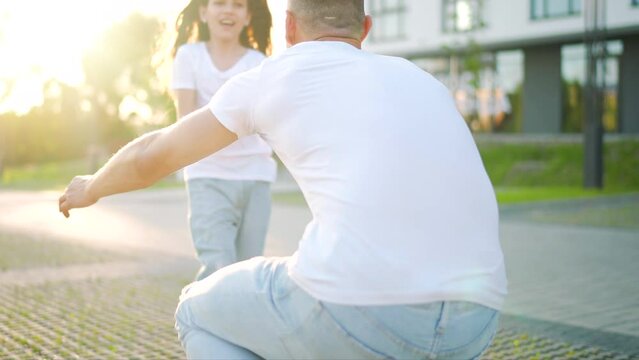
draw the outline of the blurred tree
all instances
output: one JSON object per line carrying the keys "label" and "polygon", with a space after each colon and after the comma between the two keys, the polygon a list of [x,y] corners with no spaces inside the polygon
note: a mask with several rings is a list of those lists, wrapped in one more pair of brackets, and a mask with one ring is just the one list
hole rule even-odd
{"label": "blurred tree", "polygon": [[79,114],[79,95],[77,89],[52,80],[45,85],[45,101],[43,105],[22,116],[18,116],[14,114],[4,114],[0,120],[0,155],[4,155],[4,164],[13,165],[30,162],[38,162],[56,160],[64,160],[82,156],[86,147],[86,128]]}
{"label": "blurred tree", "polygon": [[5,164],[5,157],[8,139],[7,141],[7,136],[6,122],[4,118],[6,116],[0,116],[0,182],[3,177]]}
{"label": "blurred tree", "polygon": [[[468,103],[467,112],[464,117],[471,130],[477,131],[481,130],[479,119],[477,93],[481,86],[481,73],[485,69],[486,65],[482,59],[484,52],[480,44],[471,37],[467,36],[465,44],[457,43],[443,46],[442,51],[449,59],[455,59],[450,63],[459,64],[454,68],[450,69],[452,79],[456,79],[451,90],[454,93],[460,90],[465,91],[466,102]],[[465,83],[465,74],[469,74]],[[466,85],[470,88],[465,89]]]}
{"label": "blurred tree", "polygon": [[[44,104],[22,116],[9,113],[0,115],[0,176],[3,166],[37,162],[77,159],[89,154],[95,155],[97,161],[100,154],[107,154],[116,150],[138,134],[141,128],[145,131],[174,121],[172,101],[158,82],[151,61],[157,39],[161,31],[161,23],[158,19],[137,14],[132,14],[106,31],[86,54],[83,62],[85,77],[85,85],[75,88],[56,81],[49,81],[44,87]],[[129,100],[129,108],[122,106],[125,98]]]}
{"label": "blurred tree", "polygon": [[485,68],[482,59],[483,50],[478,42],[471,38],[469,40],[465,51],[463,65],[463,69],[471,74],[470,83],[471,87],[476,90],[481,86],[481,71]]}
{"label": "blurred tree", "polygon": [[521,133],[523,130],[523,83],[519,83],[513,92],[508,94],[510,102],[512,106],[512,111],[509,121],[506,123],[507,127],[504,131],[505,132]]}
{"label": "blurred tree", "polygon": [[[116,150],[135,136],[139,126],[144,126],[145,131],[149,122],[156,126],[167,125],[175,120],[166,115],[172,109],[172,102],[164,90],[157,85],[155,70],[150,62],[155,51],[155,45],[162,29],[161,23],[157,18],[149,17],[136,13],[131,15],[105,32],[101,38],[86,54],[83,63],[86,78],[85,101],[84,105],[86,116],[92,129],[89,139],[91,143],[111,152]],[[158,123],[157,118],[165,120]]]}
{"label": "blurred tree", "polygon": [[570,80],[562,79],[563,95],[563,104],[562,108],[563,116],[562,132],[567,133],[579,133],[583,131],[584,111],[584,106],[583,85],[577,80]]}
{"label": "blurred tree", "polygon": [[[470,95],[470,98],[473,104],[472,108],[473,110],[469,115],[467,120],[470,126],[473,131],[481,131],[481,125],[479,113],[479,101],[477,96],[481,85],[481,73],[484,68],[484,65],[482,61],[482,56],[483,50],[479,44],[474,39],[469,38],[463,60],[463,69],[470,74],[469,84],[473,91]],[[485,129],[490,131],[492,129]]]}

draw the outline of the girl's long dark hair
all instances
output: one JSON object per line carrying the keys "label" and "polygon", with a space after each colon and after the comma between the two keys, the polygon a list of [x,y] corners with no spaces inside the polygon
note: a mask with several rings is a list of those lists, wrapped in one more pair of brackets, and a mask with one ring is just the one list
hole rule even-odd
{"label": "girl's long dark hair", "polygon": [[[242,46],[255,49],[267,55],[271,54],[271,42],[270,33],[272,25],[272,18],[266,0],[247,0],[248,10],[251,16],[250,24],[245,28],[240,35],[240,42]],[[210,38],[209,30],[206,23],[202,22],[199,15],[199,8],[204,7],[208,5],[208,0],[191,0],[178,16],[175,25],[177,36],[171,51],[172,58],[174,57],[179,47],[184,44],[190,41],[208,41]]]}

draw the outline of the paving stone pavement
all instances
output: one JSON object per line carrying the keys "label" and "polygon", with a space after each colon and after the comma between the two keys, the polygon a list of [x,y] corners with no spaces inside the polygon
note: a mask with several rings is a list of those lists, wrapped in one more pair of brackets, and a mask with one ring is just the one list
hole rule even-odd
{"label": "paving stone pavement", "polygon": [[[614,206],[623,206],[629,203],[639,204],[639,195],[560,202],[547,202],[524,206],[505,207],[502,211],[501,235],[509,278],[509,294],[504,312],[575,326],[627,335],[639,339],[639,279],[639,228],[614,228],[594,227],[587,224],[578,226],[543,223],[534,220],[540,212],[550,214],[584,207],[599,208],[603,211],[613,211]],[[639,212],[636,216],[639,221]]]}
{"label": "paving stone pavement", "polygon": [[[42,229],[53,238],[85,245],[95,251],[119,250],[123,257],[95,264],[78,264],[48,268],[32,268],[0,272],[0,359],[63,358],[102,358],[179,359],[184,357],[172,327],[174,310],[180,289],[189,282],[196,269],[183,217],[185,206],[184,192],[169,190],[125,195],[102,203],[94,212],[73,214],[81,220],[100,224],[98,239],[87,237],[93,229],[78,230],[49,216],[54,194],[0,194],[0,231],[9,229],[20,234],[38,233]],[[531,214],[541,211],[556,211],[571,207],[560,202],[503,208],[501,233],[508,269],[510,293],[506,303],[500,331],[484,359],[639,359],[639,288],[638,273],[639,237],[636,229],[613,229],[542,223],[532,219]],[[274,204],[266,255],[286,255],[291,253],[311,214],[303,207]],[[30,221],[19,222],[26,214],[32,214]],[[157,221],[164,212],[170,219]],[[150,231],[152,223],[163,225]]]}

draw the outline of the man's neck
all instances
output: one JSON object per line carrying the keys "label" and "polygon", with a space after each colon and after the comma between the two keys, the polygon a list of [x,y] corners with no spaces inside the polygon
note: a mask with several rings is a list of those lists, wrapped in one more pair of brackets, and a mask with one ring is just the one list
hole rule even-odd
{"label": "man's neck", "polygon": [[361,41],[357,39],[349,37],[335,36],[323,36],[313,39],[316,41],[338,41],[347,43],[359,49],[361,49]]}

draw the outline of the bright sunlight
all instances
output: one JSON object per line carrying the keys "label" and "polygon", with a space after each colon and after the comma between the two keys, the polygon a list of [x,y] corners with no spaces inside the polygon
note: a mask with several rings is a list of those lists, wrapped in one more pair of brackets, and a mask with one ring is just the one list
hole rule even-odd
{"label": "bright sunlight", "polygon": [[[43,103],[43,84],[50,79],[55,79],[72,86],[77,86],[83,83],[82,56],[102,32],[115,22],[121,20],[134,11],[159,17],[172,24],[175,17],[188,1],[162,0],[111,0],[107,1],[87,0],[34,0],[28,1],[0,0],[0,80],[0,113],[13,112],[20,115]],[[275,24],[279,24],[284,8],[285,0],[268,0],[272,7]],[[282,48],[280,38],[283,31],[275,27],[273,36],[275,50]]]}

